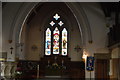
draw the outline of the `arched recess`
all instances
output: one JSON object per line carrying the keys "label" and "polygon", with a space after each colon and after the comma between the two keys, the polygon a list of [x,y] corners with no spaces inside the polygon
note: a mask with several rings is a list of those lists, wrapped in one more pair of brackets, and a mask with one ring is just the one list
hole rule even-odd
{"label": "arched recess", "polygon": [[[31,24],[28,26],[32,26],[30,28],[30,31],[32,32],[28,32],[31,34],[28,35],[32,36],[27,40],[29,45],[28,46],[28,52],[26,52],[30,54],[26,57],[29,57],[26,59],[35,59],[33,60],[37,59],[37,60],[39,59],[37,55],[40,54],[39,56],[41,57],[41,54],[43,57],[44,50],[43,52],[44,48],[44,41],[46,40],[43,40],[45,35],[43,34],[46,29],[46,27],[51,26],[48,24],[52,21],[50,20],[54,18],[53,17],[57,12],[59,15],[60,17],[61,15],[60,20],[62,20],[65,24],[61,27],[59,27],[60,32],[62,31],[63,27],[66,27],[69,33],[68,37],[70,40],[69,39],[69,44],[68,48],[69,46],[68,52],[71,52],[68,54],[70,58],[71,56],[73,57],[70,59],[75,60],[81,60],[81,57],[82,51],[81,53],[80,51],[81,54],[73,54],[71,53],[79,53],[74,50],[75,47],[77,47],[75,46],[79,44],[80,46],[82,45],[80,35],[77,34],[80,34],[79,28],[75,18],[74,17],[73,13],[70,10],[66,5],[65,3],[44,3],[44,4],[40,9],[40,11],[38,11],[38,15],[36,15],[33,19],[29,24]],[[38,49],[36,52],[36,53],[32,51],[30,51],[30,49],[33,44],[37,45],[38,47]],[[37,28],[38,25],[39,27],[40,28],[42,29],[39,29],[40,31],[37,33],[36,32],[38,31],[36,28],[36,31],[34,32],[35,31],[31,31],[32,30],[34,30],[35,28],[35,27]],[[35,39],[34,35],[36,35],[40,36],[39,37]],[[34,57],[31,58],[31,57],[34,53],[35,54]],[[55,27],[51,27],[51,28],[53,31]],[[56,6],[58,6],[59,4],[59,7],[56,8]],[[76,39],[78,41],[73,41]],[[76,56],[74,58],[72,55]],[[38,50],[41,52],[38,53]],[[31,35],[34,34],[33,36]],[[39,34],[41,35],[37,35]],[[71,31],[73,32],[70,32]],[[72,34],[73,33],[75,34]],[[71,34],[73,35],[70,35]],[[40,37],[42,38],[39,38]],[[37,43],[39,44],[36,44]],[[41,46],[43,47],[40,47]],[[77,56],[78,55],[80,56]]]}
{"label": "arched recess", "polygon": [[[57,13],[63,18],[61,19],[65,21],[62,21],[66,23],[64,24],[68,23],[66,24],[68,25],[64,26],[68,31],[72,30],[72,25],[70,21],[69,20],[68,21],[69,17],[62,9],[56,8],[55,9],[53,8],[48,14],[47,12],[47,16],[44,18],[43,18],[42,22],[44,22],[40,25],[42,26],[40,30],[42,29],[43,31],[44,29],[43,34],[44,32],[47,28],[50,21],[53,15],[55,15],[55,13]],[[64,28],[59,28],[62,33],[62,29]],[[42,42],[43,42],[45,41],[43,37],[41,38],[43,38]],[[42,47],[42,50],[44,50],[44,47]],[[40,46],[44,46],[44,43],[43,44]],[[71,49],[69,49],[68,52],[71,52],[69,50]],[[43,51],[42,51],[43,53],[45,52]],[[56,28],[51,28],[54,29]],[[70,39],[70,37],[68,38]],[[70,42],[70,40],[68,41]],[[69,27],[68,28],[68,26],[69,26]],[[70,36],[70,33],[69,34]],[[70,46],[70,45],[69,44],[69,46]]]}
{"label": "arched recess", "polygon": [[[16,48],[14,52],[15,53],[17,54],[15,55],[20,54],[16,52],[18,52],[17,47],[17,45],[18,47],[20,42],[19,39],[22,29],[22,27],[24,23],[27,18],[27,17],[32,10],[38,3],[23,3],[23,5],[21,6],[18,14],[16,14],[16,17],[13,22],[12,25],[13,28],[12,29],[13,33],[10,33],[10,37],[11,35],[10,40],[14,40],[13,41],[13,44]],[[88,41],[92,41],[91,29],[90,28],[89,23],[85,14],[84,9],[83,11],[82,6],[78,5],[78,3],[65,3],[70,9],[72,13],[73,13],[75,18],[76,18],[77,22],[79,25],[79,27],[82,39],[82,47],[85,47],[85,43],[86,37],[88,37]],[[39,3],[39,5],[41,4],[43,3]],[[87,34],[88,36],[85,35]],[[11,38],[12,36],[12,39]]]}

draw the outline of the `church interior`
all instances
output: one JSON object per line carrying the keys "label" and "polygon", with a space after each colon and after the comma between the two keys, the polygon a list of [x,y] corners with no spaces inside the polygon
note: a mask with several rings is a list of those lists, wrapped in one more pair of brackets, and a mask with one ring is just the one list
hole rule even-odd
{"label": "church interior", "polygon": [[115,80],[120,80],[120,22],[120,2],[2,2],[1,10],[2,12],[2,28],[0,28],[0,76],[1,80],[60,80]]}

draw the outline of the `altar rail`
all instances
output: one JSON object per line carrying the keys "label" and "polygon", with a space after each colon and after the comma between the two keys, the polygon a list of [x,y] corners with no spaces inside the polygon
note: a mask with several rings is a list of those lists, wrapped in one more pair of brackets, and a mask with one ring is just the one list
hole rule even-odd
{"label": "altar rail", "polygon": [[15,62],[0,62],[1,70],[1,76],[6,79],[9,79],[14,77],[15,76],[15,72],[17,65],[17,63]]}

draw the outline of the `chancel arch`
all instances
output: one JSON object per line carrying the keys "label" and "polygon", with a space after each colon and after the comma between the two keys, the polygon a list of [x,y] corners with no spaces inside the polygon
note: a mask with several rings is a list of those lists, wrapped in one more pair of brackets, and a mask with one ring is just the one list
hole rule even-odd
{"label": "chancel arch", "polygon": [[[71,55],[76,55],[76,57],[72,57],[71,60],[75,61],[79,61],[82,60],[82,50],[81,52],[77,52],[75,49],[75,47],[79,45],[81,47],[82,47],[82,43],[81,36],[76,34],[80,34],[79,28],[76,20],[74,16],[67,6],[63,3],[59,4],[61,3],[54,4],[56,3],[47,3],[40,9],[39,9],[38,13],[35,15],[31,21],[29,21],[29,17],[27,21],[26,20],[28,30],[25,32],[28,32],[27,35],[28,38],[25,39],[29,39],[25,42],[29,45],[26,45],[27,51],[24,52],[29,53],[25,55],[32,56],[32,57],[32,58],[30,57],[27,58],[30,59],[30,58],[34,60],[39,60],[40,58],[40,57],[44,56],[45,50],[45,30],[47,30],[47,28],[51,28],[49,29],[53,32],[51,33],[54,34],[54,31],[57,26],[58,30],[60,31],[60,47],[61,47],[62,47],[62,32],[64,28],[67,30],[68,34],[67,37],[68,35],[68,42],[67,46],[68,48],[66,52],[68,52],[69,57],[73,56]],[[57,23],[57,20],[54,20],[55,21],[54,23],[53,21],[52,23],[53,19],[55,19],[52,17],[56,15],[54,14],[58,14],[60,17],[60,18]],[[35,46],[35,44],[37,48],[38,47],[36,50],[36,52],[31,48]],[[62,49],[63,48],[60,48],[59,52],[58,54],[62,54]],[[56,27],[55,26],[51,26],[56,22],[56,25]],[[59,5],[59,7],[57,7],[55,6]],[[50,26],[50,23],[53,24],[51,25]],[[36,57],[33,57],[33,56],[35,56],[36,54]],[[52,38],[54,37],[52,36],[51,36]],[[34,36],[36,35],[37,37]],[[76,40],[75,42],[73,41]],[[46,7],[47,5],[48,7]],[[47,8],[49,7],[49,9]],[[56,9],[58,8],[58,10]],[[49,11],[49,15],[48,13]],[[51,6],[53,7],[50,7]],[[67,14],[68,13],[70,14]],[[64,25],[61,25],[62,24]],[[70,52],[72,53],[69,53]]]}
{"label": "chancel arch", "polygon": [[[77,76],[83,78],[85,77],[84,63],[82,60],[82,38],[78,23],[74,15],[65,3],[43,3],[43,5],[38,7],[35,7],[31,12],[26,20],[24,24],[25,24],[22,31],[20,39],[21,40],[20,42],[24,44],[22,46],[26,45],[25,46],[24,52],[25,56],[25,60],[32,61],[39,61],[41,65],[40,64],[40,69],[43,70],[44,73],[42,74],[47,75],[52,75],[50,74],[51,70],[50,67],[59,66],[60,68],[57,73],[55,72],[53,72],[53,76],[59,75],[60,76],[64,74],[66,77],[67,75],[74,76],[76,75],[72,75],[72,72],[76,72],[76,71],[79,73],[77,74],[82,76]],[[70,71],[69,75],[68,73],[66,75],[66,71]],[[80,69],[78,71],[77,70],[79,66]],[[52,71],[56,71],[54,69],[54,67]],[[59,74],[58,74],[59,72],[61,73]],[[63,69],[63,72],[60,71],[62,71]],[[20,60],[22,60],[21,58]]]}
{"label": "chancel arch", "polygon": [[[20,32],[21,30],[22,24],[23,24],[27,25],[25,23],[28,17],[28,15],[30,15],[32,11],[35,7],[35,5],[39,6],[36,4],[39,4],[41,6],[44,4],[42,3],[32,3],[32,5],[28,3],[26,5],[25,3],[21,6],[27,6],[23,8],[25,9],[20,9],[19,13],[20,11],[20,13],[16,14],[19,15],[21,15],[21,12],[23,13],[24,13],[24,16],[18,17],[15,18],[15,22],[14,20],[13,23],[15,25],[11,26],[14,27],[13,31],[14,29],[13,34],[11,32],[10,34],[11,37],[8,39],[11,40],[14,42],[11,44],[16,46],[20,43],[22,43],[20,40],[20,36],[18,36],[22,33]],[[82,40],[82,45],[85,46],[84,42],[85,43],[83,40],[84,39],[88,36],[86,36],[86,33],[84,33],[85,31],[88,32],[88,33],[90,36],[89,32],[90,32],[92,31],[87,31],[84,26],[86,25],[84,25],[83,21],[82,23],[83,20],[84,21],[86,22],[87,25],[88,23],[85,21],[85,19],[85,16],[83,19],[81,16],[86,14],[79,14],[78,16],[77,11],[78,10],[74,9],[76,5],[75,6],[74,3],[65,3],[71,11],[76,19],[76,17],[79,17],[79,19],[82,18],[81,19],[82,20],[80,23],[80,20],[76,20],[78,21],[77,22],[79,23],[79,29],[82,37],[80,38],[82,38],[81,42]],[[16,53],[18,52],[16,51],[20,49],[16,49],[14,53],[14,49],[13,52],[13,53],[18,54],[20,53]],[[45,21],[41,24],[41,26],[45,25],[43,24]],[[92,39],[88,38],[88,41]],[[25,17],[25,13],[27,16]],[[82,9],[81,12],[83,12]],[[65,15],[64,19],[66,17]],[[44,20],[44,19],[45,18],[41,19]],[[69,23],[70,25],[72,24],[70,23]],[[88,26],[87,26],[85,27],[88,27],[90,27]],[[87,30],[88,29],[90,28],[87,28]],[[73,8],[73,4],[74,6]],[[13,35],[13,39],[12,37]],[[83,26],[80,26],[81,25]],[[40,29],[41,31],[41,28]],[[84,35],[84,38],[83,36]]]}

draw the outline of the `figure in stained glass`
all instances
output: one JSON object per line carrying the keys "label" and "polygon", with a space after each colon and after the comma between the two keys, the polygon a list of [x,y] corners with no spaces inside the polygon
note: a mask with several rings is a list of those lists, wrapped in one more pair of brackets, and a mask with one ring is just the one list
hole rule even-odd
{"label": "figure in stained glass", "polygon": [[46,33],[46,42],[45,47],[46,45],[45,50],[45,55],[50,55],[51,53],[51,32],[49,28],[47,28]]}
{"label": "figure in stained glass", "polygon": [[66,49],[66,44],[67,42],[64,38],[63,43],[63,49]]}
{"label": "figure in stained glass", "polygon": [[53,37],[54,35],[53,40],[53,54],[59,54],[59,31],[57,27],[56,27],[53,33]]}
{"label": "figure in stained glass", "polygon": [[[67,36],[68,38],[67,34],[68,36],[66,28],[63,28],[63,30],[61,31],[58,30],[58,27],[62,28],[61,26],[65,25],[64,24],[64,23],[60,18],[62,17],[56,13],[53,17],[53,19],[49,22],[51,23],[49,23],[52,28],[56,27],[55,28],[53,32],[53,33],[52,35],[51,32],[50,28],[47,28],[46,33],[46,34],[45,38],[46,36],[45,41],[45,55],[51,55],[51,53],[54,54],[60,54],[59,52],[61,51],[59,51],[60,49],[60,45],[61,47],[62,52],[61,50],[62,53],[61,53],[64,57],[65,56],[67,55],[67,48],[68,50],[67,45],[68,47],[67,43],[68,45]],[[53,49],[52,50],[51,52],[51,44],[52,44]],[[51,34],[52,36],[53,34],[53,37],[51,38]],[[51,39],[54,39],[52,41],[51,43],[51,41]],[[60,36],[62,36],[61,40],[60,37]],[[59,34],[62,33],[62,35]],[[56,25],[57,23],[57,27]],[[61,41],[61,45],[60,44]]]}
{"label": "figure in stained glass", "polygon": [[62,32],[62,55],[65,56],[67,55],[67,31],[65,27]]}
{"label": "figure in stained glass", "polygon": [[47,41],[47,49],[50,49],[51,43],[50,41]]}

